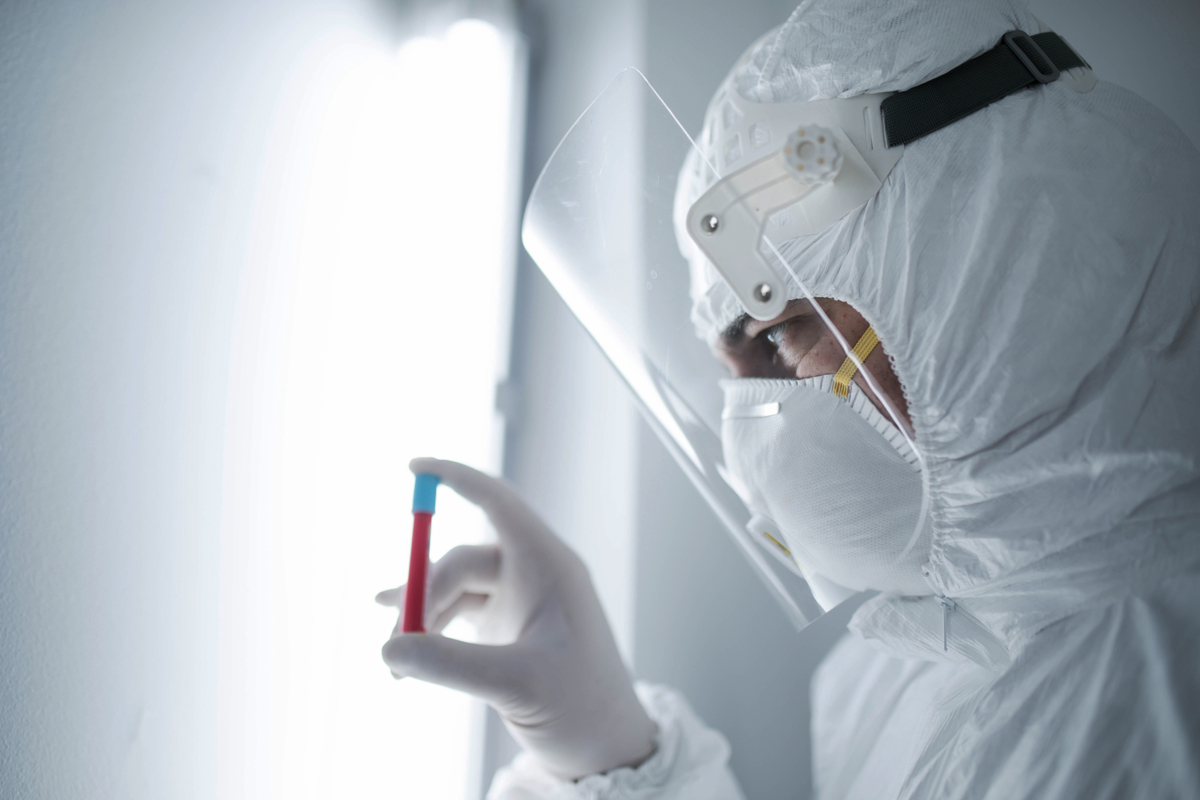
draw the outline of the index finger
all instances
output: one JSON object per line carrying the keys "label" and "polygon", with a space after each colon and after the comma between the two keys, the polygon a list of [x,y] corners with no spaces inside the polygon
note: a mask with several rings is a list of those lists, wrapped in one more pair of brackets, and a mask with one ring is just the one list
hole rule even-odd
{"label": "index finger", "polygon": [[431,458],[415,458],[409,464],[411,472],[434,474],[457,493],[483,510],[501,537],[516,540],[543,541],[548,537],[557,542],[557,537],[546,527],[544,522],[525,503],[511,486],[504,481],[458,462]]}

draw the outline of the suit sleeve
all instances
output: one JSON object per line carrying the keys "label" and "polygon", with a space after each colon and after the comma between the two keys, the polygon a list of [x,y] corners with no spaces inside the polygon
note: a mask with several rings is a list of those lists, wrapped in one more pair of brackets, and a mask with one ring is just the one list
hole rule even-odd
{"label": "suit sleeve", "polygon": [[607,773],[587,776],[576,781],[565,781],[547,773],[531,755],[523,754],[497,773],[487,796],[489,800],[685,800],[745,800],[728,763],[731,748],[723,736],[703,723],[680,694],[666,687],[638,683],[636,689],[643,706],[658,728],[656,752],[637,768],[620,768]]}

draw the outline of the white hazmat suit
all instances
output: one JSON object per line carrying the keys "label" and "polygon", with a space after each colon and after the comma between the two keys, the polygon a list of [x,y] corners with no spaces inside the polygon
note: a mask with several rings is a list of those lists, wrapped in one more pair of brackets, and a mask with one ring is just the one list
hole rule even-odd
{"label": "white hazmat suit", "polygon": [[[923,597],[880,594],[858,610],[846,637],[825,661],[812,684],[815,790],[821,798],[1200,798],[1200,246],[1200,156],[1180,130],[1143,99],[1104,81],[1083,94],[1060,82],[1023,90],[909,145],[875,198],[819,235],[789,241],[782,252],[815,296],[846,300],[872,324],[892,359],[926,464],[932,526]],[[735,80],[739,91],[762,102],[791,102],[908,89],[992,48],[1009,29],[1040,30],[1028,9],[1007,0],[974,0],[938,5],[870,0],[818,0],[802,5],[781,28],[760,40]],[[658,750],[645,764],[571,782],[558,780],[526,756],[496,776],[491,798],[740,798],[726,763],[729,746],[668,689],[641,686],[638,695],[658,726]],[[712,296],[706,302],[714,325],[736,308]],[[684,172],[680,191],[695,196],[697,177]]]}

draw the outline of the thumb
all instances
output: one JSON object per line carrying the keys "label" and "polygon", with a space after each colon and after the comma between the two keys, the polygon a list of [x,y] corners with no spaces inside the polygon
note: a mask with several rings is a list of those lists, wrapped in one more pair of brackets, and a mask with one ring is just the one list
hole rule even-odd
{"label": "thumb", "polygon": [[382,647],[383,660],[396,675],[411,677],[467,693],[494,704],[506,697],[522,694],[518,685],[525,673],[513,645],[494,646],[468,643],[435,634],[410,634],[395,635]]}

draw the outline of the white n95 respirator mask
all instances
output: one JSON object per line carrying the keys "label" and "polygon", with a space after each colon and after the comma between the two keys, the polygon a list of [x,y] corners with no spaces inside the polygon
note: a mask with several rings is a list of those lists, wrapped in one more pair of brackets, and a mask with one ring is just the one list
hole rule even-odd
{"label": "white n95 respirator mask", "polygon": [[721,381],[725,399],[721,433],[725,462],[755,515],[749,525],[764,528],[754,533],[778,540],[807,576],[814,575],[851,590],[875,590],[906,595],[931,594],[920,569],[928,559],[930,532],[928,519],[914,536],[921,515],[922,481],[918,460],[904,436],[852,382],[844,399],[835,394],[833,374],[803,380],[746,378]]}

